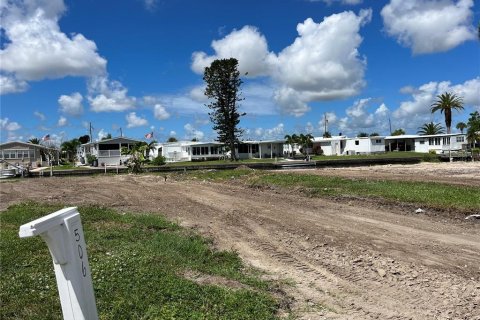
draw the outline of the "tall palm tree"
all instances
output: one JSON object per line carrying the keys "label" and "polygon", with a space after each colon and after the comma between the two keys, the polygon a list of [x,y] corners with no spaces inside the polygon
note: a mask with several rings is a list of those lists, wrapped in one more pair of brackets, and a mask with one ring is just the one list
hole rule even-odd
{"label": "tall palm tree", "polygon": [[37,138],[32,138],[28,140],[28,143],[39,145],[40,144],[40,140]]}
{"label": "tall palm tree", "polygon": [[61,151],[66,153],[66,155],[69,161],[72,162],[73,162],[77,149],[81,144],[81,142],[77,139],[76,138],[71,140],[63,142],[61,145]]}
{"label": "tall palm tree", "polygon": [[466,127],[467,129],[467,124],[466,124],[463,122],[459,122],[458,124],[457,122],[456,129],[460,130],[463,135],[463,131]]}
{"label": "tall palm tree", "polygon": [[435,123],[431,122],[430,123],[426,123],[419,127],[417,133],[421,135],[428,135],[443,134],[444,132],[443,128],[439,123]]}
{"label": "tall palm tree", "polygon": [[433,113],[437,111],[444,113],[447,132],[449,134],[451,133],[452,113],[452,109],[463,110],[463,99],[460,97],[452,93],[447,92],[437,96],[437,101],[431,105],[431,112]]}

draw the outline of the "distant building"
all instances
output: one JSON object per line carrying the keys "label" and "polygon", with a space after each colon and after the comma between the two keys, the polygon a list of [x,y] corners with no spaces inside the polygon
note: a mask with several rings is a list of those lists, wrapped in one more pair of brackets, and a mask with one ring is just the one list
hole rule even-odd
{"label": "distant building", "polygon": [[136,144],[142,142],[139,140],[122,137],[117,137],[115,138],[109,139],[83,144],[79,147],[77,151],[77,155],[81,163],[87,163],[87,155],[95,156],[97,159],[99,164],[110,165],[118,165],[125,162],[130,156],[120,154],[123,147],[130,149]]}
{"label": "distant building", "polygon": [[372,154],[385,153],[385,136],[368,136],[370,137],[365,137],[347,138],[345,142],[346,142],[345,147],[342,154],[349,155],[353,155],[364,154],[368,155]]}
{"label": "distant building", "polygon": [[48,160],[48,154],[52,154],[52,161],[54,162],[58,161],[58,152],[47,152],[48,148],[46,146],[22,142],[14,141],[0,144],[0,158],[4,163],[4,167],[9,164],[17,166],[27,167],[30,166],[33,168],[41,166],[45,166],[49,165]]}
{"label": "distant building", "polygon": [[466,137],[466,134],[458,133],[452,133],[450,134],[422,135],[410,135],[388,136],[385,139],[385,146],[387,151],[410,151],[426,153],[433,151],[438,154],[445,153],[451,151],[456,151],[465,150],[468,144]]}
{"label": "distant building", "polygon": [[156,157],[157,155],[161,155],[166,158],[166,162],[198,161],[203,160],[215,160],[224,157],[224,144],[216,142],[204,142],[182,141],[177,141],[179,142],[163,143],[156,144],[155,150],[152,155],[152,157]]}

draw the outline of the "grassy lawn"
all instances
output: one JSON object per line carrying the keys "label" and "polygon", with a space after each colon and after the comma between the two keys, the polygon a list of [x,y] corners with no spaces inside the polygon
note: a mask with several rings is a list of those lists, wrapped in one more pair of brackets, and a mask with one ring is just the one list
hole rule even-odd
{"label": "grassy lawn", "polygon": [[318,196],[356,196],[381,198],[392,201],[409,203],[443,209],[452,209],[466,211],[480,211],[479,187],[456,186],[438,183],[422,182],[400,181],[353,179],[294,173],[270,173],[248,170],[223,170],[221,171],[208,171],[189,173],[199,179],[223,180],[232,179],[243,179],[251,186],[276,186],[294,189],[300,188],[309,195]]}
{"label": "grassy lawn", "polygon": [[380,159],[403,158],[424,158],[425,153],[412,152],[386,152],[386,153],[367,155],[359,155],[337,156],[312,156],[312,160],[318,161],[327,160],[337,160],[360,159]]}
{"label": "grassy lawn", "polygon": [[[234,164],[239,165],[251,163],[271,163],[275,162],[275,159],[244,159],[246,160],[241,160],[234,162],[233,162],[229,160],[220,160],[204,161],[200,161],[190,162],[192,161],[180,162],[168,163],[164,166],[178,167],[177,166],[183,167],[188,166],[200,166],[211,165]],[[279,158],[279,160],[281,159],[283,158]]]}
{"label": "grassy lawn", "polygon": [[[87,245],[98,311],[100,319],[276,319],[277,302],[269,293],[272,283],[261,281],[257,273],[245,267],[235,252],[213,251],[206,240],[156,215],[136,214],[121,214],[109,209],[97,207],[80,207]],[[39,237],[20,239],[18,235],[19,226],[39,217],[57,210],[62,207],[30,203],[13,206],[0,214],[1,234],[0,251],[1,256],[0,297],[1,302],[0,319],[36,319],[62,319],[61,311],[51,258],[46,245]],[[190,279],[187,274],[215,276],[219,279],[227,279],[236,284],[235,288],[219,285],[201,285]]]}
{"label": "grassy lawn", "polygon": [[[53,171],[60,170],[78,170],[87,169],[83,166],[75,166],[72,164],[65,164],[67,165],[63,165],[53,166]],[[49,172],[50,168],[51,167],[47,167],[46,171],[48,170]]]}

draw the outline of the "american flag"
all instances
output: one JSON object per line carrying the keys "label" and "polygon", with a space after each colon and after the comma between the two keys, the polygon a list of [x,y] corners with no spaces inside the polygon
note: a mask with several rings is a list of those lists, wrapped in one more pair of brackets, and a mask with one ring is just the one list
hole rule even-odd
{"label": "american flag", "polygon": [[152,132],[145,134],[145,138],[148,139],[152,139],[153,137],[153,130]]}
{"label": "american flag", "polygon": [[49,134],[45,134],[47,135],[43,136],[42,141],[46,141],[50,140],[50,135]]}

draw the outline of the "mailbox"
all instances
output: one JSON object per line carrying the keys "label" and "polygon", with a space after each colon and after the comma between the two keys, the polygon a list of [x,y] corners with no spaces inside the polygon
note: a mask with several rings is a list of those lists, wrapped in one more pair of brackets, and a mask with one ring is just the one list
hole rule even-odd
{"label": "mailbox", "polygon": [[19,234],[21,238],[40,235],[47,244],[53,260],[54,268],[64,319],[68,320],[72,319],[79,320],[94,320],[98,318],[89,265],[88,260],[85,240],[79,212],[76,207],[70,207],[58,211],[23,225],[20,227]]}

